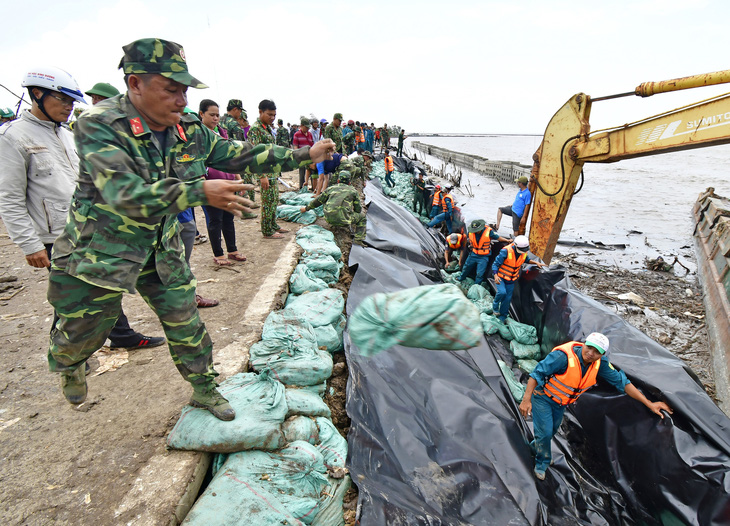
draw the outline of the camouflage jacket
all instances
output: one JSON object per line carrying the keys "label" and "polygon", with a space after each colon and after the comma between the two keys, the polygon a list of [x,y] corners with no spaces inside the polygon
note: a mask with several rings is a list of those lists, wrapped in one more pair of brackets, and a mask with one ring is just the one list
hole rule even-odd
{"label": "camouflage jacket", "polygon": [[344,128],[343,133],[342,142],[345,147],[349,148],[348,152],[354,151],[355,145],[355,133],[349,128]]}
{"label": "camouflage jacket", "polygon": [[280,146],[288,147],[290,146],[289,135],[289,130],[283,126],[279,126],[277,129],[276,140],[276,144]]}
{"label": "camouflage jacket", "polygon": [[334,226],[343,226],[351,223],[354,213],[358,213],[362,210],[358,191],[354,188],[348,185],[342,184],[337,184],[329,187],[321,194],[307,205],[307,210],[311,210],[320,206],[324,205],[324,215],[327,222]]}
{"label": "camouflage jacket", "polygon": [[336,152],[340,153],[344,153],[343,149],[342,138],[342,130],[340,127],[336,127],[331,123],[326,126],[324,133],[324,138],[330,139],[335,143],[336,147]]}
{"label": "camouflage jacket", "polygon": [[244,130],[240,125],[237,120],[227,113],[225,113],[221,118],[219,122],[219,126],[223,127],[227,132],[229,138],[235,140],[244,141],[245,139]]}
{"label": "camouflage jacket", "polygon": [[75,138],[80,161],[79,175],[66,226],[54,244],[53,267],[94,285],[112,290],[133,292],[141,269],[147,264],[154,264],[164,285],[187,271],[180,241],[181,226],[175,215],[189,207],[208,204],[203,188],[206,165],[230,173],[258,173],[264,170],[291,170],[310,163],[307,147],[294,152],[287,149],[269,145],[253,146],[245,142],[225,140],[202,125],[195,115],[183,115],[180,124],[168,128],[165,148],[161,151],[159,144],[140,114],[124,95],[119,95],[88,108],[77,122]]}
{"label": "camouflage jacket", "polygon": [[[248,132],[248,142],[254,146],[262,144],[275,144],[276,140],[272,132],[271,127],[263,124],[259,117],[253,126],[252,125]],[[281,171],[274,173],[262,173],[260,177],[276,178]]]}
{"label": "camouflage jacket", "polygon": [[389,130],[386,128],[381,128],[381,139],[386,145],[388,144],[390,139]]}

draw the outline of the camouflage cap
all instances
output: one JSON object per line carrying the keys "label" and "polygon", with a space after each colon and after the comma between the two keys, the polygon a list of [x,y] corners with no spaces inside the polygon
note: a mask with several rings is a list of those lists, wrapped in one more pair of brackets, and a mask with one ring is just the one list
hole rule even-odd
{"label": "camouflage cap", "polygon": [[333,117],[333,120],[343,120],[343,116],[342,113],[335,113]]}
{"label": "camouflage cap", "polygon": [[468,230],[469,233],[477,233],[483,231],[485,228],[486,223],[485,220],[481,219],[477,219],[472,221],[469,225]]}
{"label": "camouflage cap", "polygon": [[235,108],[243,109],[242,102],[240,99],[229,99],[227,107],[232,109]]}
{"label": "camouflage cap", "polygon": [[373,156],[373,153],[371,151],[367,150],[365,151],[364,151],[362,155],[365,156],[370,157],[372,160]]}
{"label": "camouflage cap", "polygon": [[123,70],[124,74],[137,74],[152,73],[159,74],[187,86],[200,89],[209,87],[189,74],[183,48],[179,44],[169,41],[153,38],[145,38],[133,42],[123,47],[124,54],[118,67]]}
{"label": "camouflage cap", "polygon": [[84,93],[90,96],[95,95],[104,97],[109,98],[119,95],[120,92],[112,85],[108,83],[99,82],[95,84],[92,88]]}
{"label": "camouflage cap", "polygon": [[351,173],[347,170],[343,170],[339,172],[338,177],[338,181],[341,182],[348,182],[351,178]]}

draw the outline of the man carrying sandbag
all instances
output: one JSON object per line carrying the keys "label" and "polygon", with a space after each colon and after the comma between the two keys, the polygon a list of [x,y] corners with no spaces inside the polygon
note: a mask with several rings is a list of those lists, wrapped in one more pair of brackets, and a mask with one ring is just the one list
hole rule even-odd
{"label": "man carrying sandbag", "polygon": [[665,402],[651,402],[629,381],[624,372],[615,369],[608,359],[609,339],[601,333],[591,333],[584,342],[571,341],[556,347],[540,362],[530,375],[524,396],[519,408],[524,418],[531,414],[533,419],[534,439],[529,445],[535,453],[534,475],[540,480],[544,480],[547,469],[551,462],[551,441],[558,430],[567,406],[573,403],[600,378],[621,392],[640,402],[663,419],[662,409],[672,415],[672,410]]}
{"label": "man carrying sandbag", "polygon": [[354,227],[354,243],[363,245],[366,234],[366,218],[362,210],[358,191],[348,184],[350,180],[350,171],[344,170],[339,173],[339,183],[328,188],[306,206],[299,208],[302,213],[324,205],[324,218],[332,227]]}

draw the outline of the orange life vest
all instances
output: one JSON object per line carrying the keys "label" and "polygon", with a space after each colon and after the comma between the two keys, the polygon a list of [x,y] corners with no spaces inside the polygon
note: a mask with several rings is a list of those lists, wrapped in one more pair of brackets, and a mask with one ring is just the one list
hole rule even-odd
{"label": "orange life vest", "polygon": [[490,254],[491,250],[491,241],[490,236],[491,228],[487,225],[482,233],[481,237],[477,243],[476,237],[476,233],[469,233],[469,240],[471,244],[472,248],[472,252],[477,255],[481,255],[486,256]]}
{"label": "orange life vest", "polygon": [[507,252],[507,256],[497,272],[498,276],[508,282],[516,281],[518,279],[521,268],[527,257],[527,252],[522,253],[518,258],[516,255],[516,248],[513,242],[506,248]]}
{"label": "orange life vest", "polygon": [[441,200],[442,210],[444,213],[448,212],[448,208],[446,200],[447,196],[450,200],[452,205],[452,210],[453,212],[454,204],[453,197],[449,193],[442,195]]}
{"label": "orange life vest", "polygon": [[432,204],[432,206],[437,206],[441,204],[441,195],[442,191],[440,189],[436,189],[434,193]]}
{"label": "orange life vest", "polygon": [[365,142],[365,138],[364,133],[362,130],[358,133],[357,138],[357,142],[359,143],[363,143]]}
{"label": "orange life vest", "polygon": [[456,243],[452,243],[451,240],[451,236],[448,236],[447,239],[448,246],[453,250],[460,248],[463,246],[465,236],[461,234],[457,234],[458,238]]}
{"label": "orange life vest", "polygon": [[394,167],[392,157],[388,156],[384,158],[385,164],[385,171],[390,172],[394,171]]}
{"label": "orange life vest", "polygon": [[597,373],[600,367],[600,359],[591,364],[586,372],[585,376],[583,376],[580,361],[573,348],[575,346],[580,346],[580,353],[584,344],[578,342],[572,341],[556,347],[551,352],[564,352],[568,359],[568,365],[565,373],[551,376],[544,385],[544,394],[560,405],[565,406],[574,403],[581,394],[591,387],[596,384]]}

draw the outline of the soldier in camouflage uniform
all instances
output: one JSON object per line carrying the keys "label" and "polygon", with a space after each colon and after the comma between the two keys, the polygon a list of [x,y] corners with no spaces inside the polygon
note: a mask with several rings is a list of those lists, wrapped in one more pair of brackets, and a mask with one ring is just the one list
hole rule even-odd
{"label": "soldier in camouflage uniform", "polygon": [[382,152],[390,147],[390,139],[388,125],[384,124],[383,128],[381,130],[381,152]]}
{"label": "soldier in camouflage uniform", "polygon": [[354,122],[350,120],[347,125],[342,131],[342,141],[345,155],[351,155],[355,150],[355,134],[353,130]]}
{"label": "soldier in camouflage uniform", "polygon": [[166,335],[171,356],[182,377],[193,385],[192,405],[206,408],[219,419],[232,420],[236,413],[216,389],[211,340],[199,316],[195,298],[196,283],[184,258],[176,214],[192,206],[211,205],[239,215],[250,202],[236,193],[250,187],[239,181],[205,180],[206,166],[232,173],[257,172],[296,168],[301,164],[326,159],[335,145],[328,141],[319,149],[293,151],[270,145],[252,146],[248,143],[224,140],[201,124],[195,115],[183,115],[188,87],[201,88],[207,87],[188,73],[183,47],[175,43],[148,37],[125,46],[120,68],[124,70],[128,93],[108,99],[86,110],[78,120],[75,138],[81,165],[66,227],[53,246],[48,298],[60,318],[51,334],[48,358],[51,371],[61,373],[63,393],[71,404],[81,403],[86,397],[85,361],[101,346],[120,312],[122,293],[138,291],[159,318]]}
{"label": "soldier in camouflage uniform", "polygon": [[242,141],[246,140],[244,134],[244,132],[238,121],[242,117],[247,119],[247,113],[242,107],[242,101],[238,99],[230,99],[227,106],[227,112],[220,118],[219,125],[225,129],[230,139]]}
{"label": "soldier in camouflage uniform", "polygon": [[[228,138],[241,141],[245,141],[246,137],[243,126],[241,124],[241,119],[247,119],[247,113],[242,107],[242,101],[239,99],[229,99],[227,107],[227,111],[220,119],[219,126],[225,129],[228,135]],[[250,173],[242,174],[243,181],[247,184],[254,184],[254,176]],[[252,219],[257,217],[256,213],[246,212],[242,214],[244,219]],[[248,197],[251,201],[255,201],[255,191],[252,189],[247,192]],[[258,208],[259,206],[254,203],[251,208]]]}
{"label": "soldier in camouflage uniform", "polygon": [[[260,223],[264,239],[279,239],[283,238],[282,234],[289,231],[282,228],[276,223],[276,211],[279,201],[278,177],[282,170],[271,173],[264,173],[260,175],[260,186],[262,207]],[[248,142],[254,146],[262,144],[275,144],[275,139],[271,127],[276,116],[276,106],[272,100],[262,100],[259,105],[259,117],[248,133]]]}
{"label": "soldier in camouflage uniform", "polygon": [[306,206],[302,206],[300,210],[302,213],[324,205],[324,218],[332,227],[348,227],[355,229],[354,243],[363,245],[366,235],[366,217],[362,210],[358,191],[348,184],[350,176],[348,171],[343,170],[339,175],[340,183],[330,187]]}
{"label": "soldier in camouflage uniform", "polygon": [[324,133],[324,137],[331,140],[335,143],[336,147],[336,152],[344,154],[342,139],[342,130],[340,126],[343,117],[341,113],[335,113],[333,117],[333,122],[327,125]]}
{"label": "soldier in camouflage uniform", "polygon": [[291,143],[290,144],[289,137],[289,131],[283,124],[283,119],[278,119],[278,125],[276,137],[276,144],[280,146],[289,147]]}
{"label": "soldier in camouflage uniform", "polygon": [[426,183],[423,178],[423,172],[419,170],[418,175],[412,179],[413,191],[414,194],[413,199],[413,211],[418,214],[423,215],[426,211]]}

